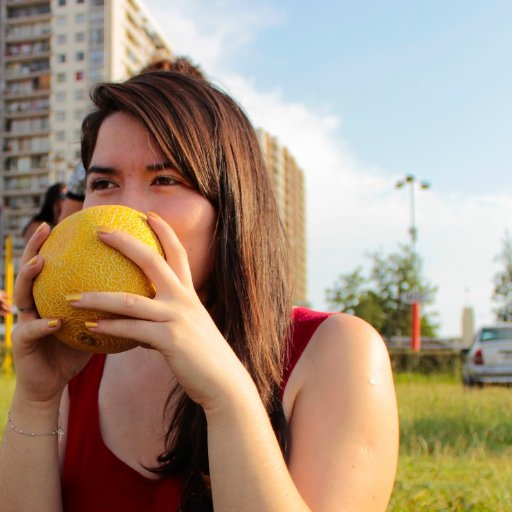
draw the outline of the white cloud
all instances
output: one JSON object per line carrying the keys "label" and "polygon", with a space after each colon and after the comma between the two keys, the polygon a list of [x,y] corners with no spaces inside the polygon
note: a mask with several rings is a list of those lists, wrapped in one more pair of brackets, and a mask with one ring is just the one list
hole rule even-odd
{"label": "white cloud", "polygon": [[[165,0],[148,0],[149,9],[178,53],[188,55],[240,102],[255,125],[260,126],[279,138],[280,142],[288,147],[305,173],[307,192],[309,287],[312,306],[325,309],[324,293],[335,281],[339,274],[351,271],[360,264],[367,265],[366,252],[380,250],[386,254],[397,249],[397,245],[408,241],[409,200],[406,190],[396,191],[393,180],[376,166],[363,163],[354,156],[341,134],[341,119],[328,109],[322,112],[300,103],[288,102],[280,90],[262,91],[257,85],[229,69],[229,59],[261,29],[278,19],[279,14],[265,7],[256,12],[254,5],[218,1],[180,0],[168,6]],[[512,198],[510,194],[484,197],[443,197],[433,190],[417,193],[417,222],[419,229],[418,251],[424,259],[426,277],[439,287],[435,309],[439,311],[443,335],[459,335],[462,309],[466,303],[474,305],[477,323],[491,320],[492,277],[497,269],[493,259],[500,249],[500,242],[507,226],[506,221],[512,217]]]}
{"label": "white cloud", "polygon": [[199,62],[203,66],[206,73],[215,76],[222,70],[227,68],[231,59],[242,47],[250,42],[255,34],[264,28],[278,23],[281,16],[277,8],[269,5],[248,3],[242,1],[218,0],[174,0],[170,2],[166,0],[150,0],[145,2],[148,6],[152,17],[160,28],[175,52],[181,55],[186,55]]}

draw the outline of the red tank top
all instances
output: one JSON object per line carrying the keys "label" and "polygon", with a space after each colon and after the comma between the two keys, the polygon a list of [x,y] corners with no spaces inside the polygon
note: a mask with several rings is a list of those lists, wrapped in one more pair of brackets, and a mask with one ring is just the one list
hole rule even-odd
{"label": "red tank top", "polygon": [[[70,512],[178,512],[183,481],[179,478],[163,479],[152,479],[146,478],[117,458],[104,443],[100,431],[98,403],[98,393],[105,362],[105,355],[94,355],[82,372],[69,383],[70,406],[68,423],[66,452],[62,475],[62,490],[64,511]],[[281,390],[282,394],[291,373],[301,355],[318,326],[330,314],[315,312],[305,308],[294,308],[293,313],[292,333],[284,366],[283,379]]]}

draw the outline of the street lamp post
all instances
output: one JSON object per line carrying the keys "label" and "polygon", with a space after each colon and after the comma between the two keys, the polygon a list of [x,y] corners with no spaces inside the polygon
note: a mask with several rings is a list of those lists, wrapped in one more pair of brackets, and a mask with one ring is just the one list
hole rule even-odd
{"label": "street lamp post", "polygon": [[[426,190],[430,188],[430,184],[425,181],[418,181],[414,175],[408,174],[401,180],[396,183],[396,188],[400,189],[405,186],[409,186],[410,192],[410,219],[411,223],[409,229],[409,233],[411,240],[411,250],[413,262],[413,270],[418,271],[417,261],[416,244],[418,236],[418,230],[416,226],[415,211],[415,187],[418,182],[420,189]],[[419,351],[421,347],[421,303],[423,299],[418,290],[413,290],[407,295],[406,300],[411,304],[411,347],[413,351]]]}

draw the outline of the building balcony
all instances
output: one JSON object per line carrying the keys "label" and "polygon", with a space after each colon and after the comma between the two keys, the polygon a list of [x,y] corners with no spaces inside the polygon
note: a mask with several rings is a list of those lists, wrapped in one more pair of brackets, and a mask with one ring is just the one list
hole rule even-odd
{"label": "building balcony", "polygon": [[39,211],[39,208],[32,206],[22,206],[17,208],[9,207],[4,207],[2,210],[2,215],[4,215],[6,220],[6,225],[7,231],[13,230],[18,231],[19,228],[14,225],[10,220],[14,218],[18,219],[21,217],[28,216],[32,217],[36,213]]}
{"label": "building balcony", "polygon": [[23,129],[12,131],[3,131],[1,136],[5,139],[22,138],[28,138],[44,136],[48,136],[50,133],[50,127],[45,128]]}
{"label": "building balcony", "polygon": [[13,27],[18,25],[22,25],[34,23],[47,22],[51,21],[51,12],[44,12],[40,13],[36,13],[19,16],[11,16],[6,19],[7,23],[7,27]]}
{"label": "building balcony", "polygon": [[37,33],[33,31],[27,31],[22,33],[16,34],[7,34],[5,40],[6,43],[21,43],[25,42],[29,43],[33,42],[49,40],[51,36],[51,30],[49,27],[47,31]]}
{"label": "building balcony", "polygon": [[15,19],[31,17],[31,16],[47,14],[48,16],[51,12],[51,2],[48,0],[6,0],[8,19]]}
{"label": "building balcony", "polygon": [[51,111],[47,108],[42,109],[31,109],[24,111],[18,111],[14,112],[4,111],[4,119],[23,119],[35,117],[39,117],[44,116],[49,117]]}
{"label": "building balcony", "polygon": [[7,189],[3,189],[2,195],[4,198],[13,197],[38,197],[45,194],[47,187],[41,188],[29,188]]}
{"label": "building balcony", "polygon": [[50,88],[46,89],[38,89],[30,91],[13,91],[13,92],[6,90],[4,94],[6,99],[27,99],[40,97],[49,96],[50,92]]}
{"label": "building balcony", "polygon": [[46,51],[39,51],[28,53],[23,53],[12,55],[5,55],[4,58],[5,63],[20,62],[24,62],[33,60],[38,59],[49,59],[51,55],[50,50]]}
{"label": "building balcony", "polygon": [[33,6],[44,5],[48,4],[49,7],[51,1],[47,0],[6,0],[6,5],[9,7],[14,6],[18,7],[19,6],[24,6],[28,7]]}
{"label": "building balcony", "polygon": [[50,151],[49,147],[45,148],[28,148],[18,149],[14,150],[6,149],[2,152],[0,154],[3,158],[12,157],[29,157],[34,156],[47,155]]}
{"label": "building balcony", "polygon": [[3,175],[4,179],[13,178],[32,176],[39,176],[48,174],[48,169],[45,167],[37,167],[21,170],[13,169],[9,170],[4,168]]}
{"label": "building balcony", "polygon": [[32,71],[25,69],[14,71],[6,71],[4,76],[5,82],[11,82],[19,80],[24,80],[34,78],[38,78],[44,76],[49,75],[50,69],[49,68]]}

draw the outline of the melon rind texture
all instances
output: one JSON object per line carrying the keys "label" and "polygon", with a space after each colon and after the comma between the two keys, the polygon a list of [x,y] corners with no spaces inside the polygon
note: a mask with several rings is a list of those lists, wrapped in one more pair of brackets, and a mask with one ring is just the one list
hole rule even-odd
{"label": "melon rind texture", "polygon": [[149,226],[144,214],[128,207],[117,205],[87,207],[65,219],[54,228],[40,250],[44,260],[43,268],[33,284],[33,295],[40,318],[56,318],[62,320],[62,326],[54,335],[61,341],[73,347],[87,352],[104,353],[116,353],[125,351],[135,347],[137,343],[132,340],[94,333],[85,327],[85,322],[92,322],[106,318],[120,318],[114,314],[84,310],[71,306],[65,299],[65,295],[96,291],[121,291],[153,298],[155,292],[155,288],[138,266],[118,251],[101,242],[96,233],[96,228],[107,226],[127,232],[158,251],[163,256],[163,251],[156,236]]}

